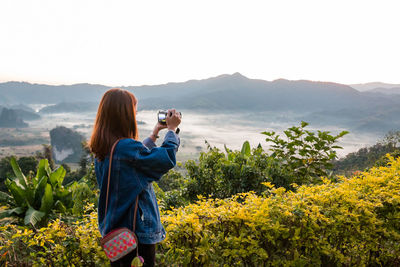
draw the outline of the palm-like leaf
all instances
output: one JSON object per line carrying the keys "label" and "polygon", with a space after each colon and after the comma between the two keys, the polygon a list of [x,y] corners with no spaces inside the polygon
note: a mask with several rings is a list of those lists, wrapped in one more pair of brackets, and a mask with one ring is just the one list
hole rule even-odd
{"label": "palm-like leaf", "polygon": [[31,224],[34,226],[35,226],[42,220],[45,215],[45,213],[37,210],[32,207],[29,207],[29,208],[26,212],[24,220],[24,222],[27,226],[27,224]]}
{"label": "palm-like leaf", "polygon": [[35,204],[40,205],[40,200],[43,195],[43,194],[45,190],[48,179],[48,177],[47,176],[43,176],[40,180],[36,187],[34,191],[35,203]]}
{"label": "palm-like leaf", "polygon": [[19,206],[26,206],[25,197],[25,192],[23,188],[14,181],[12,181],[8,179],[6,179],[5,183],[11,194],[14,199],[14,200],[18,207]]}
{"label": "palm-like leaf", "polygon": [[245,156],[250,156],[251,154],[251,150],[250,145],[248,141],[245,141],[242,146],[241,154]]}
{"label": "palm-like leaf", "polygon": [[26,178],[22,172],[15,158],[13,156],[10,161],[10,163],[14,172],[14,173],[16,176],[17,180],[19,183],[23,188],[27,188],[27,182]]}
{"label": "palm-like leaf", "polygon": [[51,183],[54,188],[56,184],[57,183],[59,187],[61,187],[66,173],[65,169],[61,166],[57,169],[57,170],[51,173],[49,177],[50,177],[50,183]]}
{"label": "palm-like leaf", "polygon": [[0,219],[2,219],[8,217],[15,215],[13,214],[19,215],[23,214],[24,210],[23,208],[19,207],[17,207],[17,208],[6,210],[0,212]]}
{"label": "palm-like leaf", "polygon": [[12,197],[6,193],[2,191],[0,191],[0,203],[2,203],[11,204],[12,202]]}
{"label": "palm-like leaf", "polygon": [[50,184],[46,184],[46,186],[44,194],[42,198],[41,203],[40,211],[45,212],[47,215],[51,210],[51,209],[53,206],[53,192],[52,188]]}
{"label": "palm-like leaf", "polygon": [[13,156],[10,161],[12,167],[17,179],[13,180],[17,183],[16,184],[20,186],[24,192],[24,197],[26,200],[30,205],[34,205],[34,194],[33,190],[27,180],[25,176],[22,172],[15,158]]}
{"label": "palm-like leaf", "polygon": [[40,161],[37,170],[36,178],[39,179],[40,179],[44,176],[49,176],[49,166],[48,161],[47,159],[43,159],[41,160]]}

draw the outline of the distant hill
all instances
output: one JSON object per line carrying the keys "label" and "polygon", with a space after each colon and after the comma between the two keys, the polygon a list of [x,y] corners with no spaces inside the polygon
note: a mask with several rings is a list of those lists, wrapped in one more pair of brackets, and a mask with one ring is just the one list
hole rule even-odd
{"label": "distant hill", "polygon": [[351,84],[350,86],[355,89],[359,91],[368,91],[372,90],[376,88],[384,88],[388,89],[391,88],[400,87],[400,84],[393,84],[378,82],[369,82],[371,83],[357,84]]}
{"label": "distant hill", "polygon": [[386,88],[379,87],[366,91],[367,92],[375,93],[388,94],[386,95],[400,94],[400,87]]}
{"label": "distant hill", "polygon": [[[328,124],[349,127],[353,129],[369,131],[385,131],[395,129],[400,129],[400,95],[390,95],[383,93],[360,92],[376,86],[384,88],[390,84],[375,83],[356,85],[351,86],[332,82],[320,82],[304,80],[291,80],[281,79],[270,81],[255,79],[250,79],[237,72],[231,75],[225,74],[203,80],[190,80],[185,82],[146,86],[133,86],[121,87],[134,93],[138,99],[138,109],[165,109],[173,107],[184,110],[197,110],[201,112],[259,112],[268,111],[283,112],[290,111],[303,116],[305,120],[319,124]],[[10,105],[23,103],[30,104],[55,104],[42,109],[39,113],[77,112],[96,111],[99,102],[104,92],[110,88],[103,85],[81,84],[56,86],[16,82],[0,83],[0,99],[5,95]]]}
{"label": "distant hill", "polygon": [[55,113],[76,112],[82,112],[93,111],[97,111],[98,105],[98,103],[94,102],[72,102],[74,103],[68,102],[62,102],[55,105],[53,105],[47,106],[39,110],[39,113]]}
{"label": "distant hill", "polygon": [[29,125],[23,121],[21,117],[18,116],[15,110],[6,108],[2,108],[0,115],[0,127],[11,128],[21,128],[26,127]]}
{"label": "distant hill", "polygon": [[50,136],[52,151],[56,163],[75,162],[79,162],[80,158],[82,154],[82,147],[81,143],[85,138],[79,133],[71,129],[67,128],[63,126],[58,126],[50,131]]}
{"label": "distant hill", "polygon": [[[15,105],[8,109],[10,109],[14,111],[18,117],[24,120],[36,120],[41,118],[39,114],[38,114],[33,110],[23,105]],[[3,108],[6,108],[1,106],[0,107],[0,115],[1,113]]]}
{"label": "distant hill", "polygon": [[[359,98],[361,93],[346,85],[334,83],[315,82],[302,80],[298,81],[291,81],[282,79],[273,81],[250,79],[238,73],[230,75],[226,74],[203,80],[190,80],[186,82],[147,86],[135,86],[121,87],[134,93],[139,98],[139,108],[167,107],[176,106],[183,108],[191,108],[208,109],[212,108],[223,109],[239,109],[251,107],[255,109],[263,109],[268,110],[277,108],[282,109],[304,109],[304,105],[317,108],[329,105],[334,107],[335,102],[347,104]],[[104,92],[110,88],[103,85],[82,84],[54,86],[21,82],[0,83],[0,97],[7,96],[8,104],[50,104],[84,102],[99,102]],[[334,98],[329,101],[325,98]]]}
{"label": "distant hill", "polygon": [[57,86],[41,84],[33,84],[25,82],[8,82],[4,83],[0,83],[0,99],[5,98],[8,104],[55,104],[61,102],[90,101],[99,101],[102,95],[109,87],[101,85],[85,84],[63,85]]}

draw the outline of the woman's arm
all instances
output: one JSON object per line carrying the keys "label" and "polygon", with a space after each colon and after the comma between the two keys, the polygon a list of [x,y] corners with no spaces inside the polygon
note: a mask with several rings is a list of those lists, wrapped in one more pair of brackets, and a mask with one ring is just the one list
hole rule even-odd
{"label": "woman's arm", "polygon": [[[140,146],[134,158],[134,166],[146,176],[141,180],[145,180],[144,186],[148,183],[159,180],[162,176],[176,165],[176,153],[180,144],[180,138],[175,132],[175,130],[181,122],[181,114],[172,109],[167,112],[166,125],[159,124],[158,122],[153,130],[152,135],[144,140],[142,146]],[[163,144],[159,147],[156,147],[155,141],[160,130],[168,127],[169,131],[166,133]]]}
{"label": "woman's arm", "polygon": [[181,121],[181,114],[175,111],[177,110],[173,109],[170,109],[169,111],[168,109],[168,114],[166,120],[166,124],[162,124],[158,122],[157,123],[154,128],[150,136],[143,140],[143,144],[149,149],[156,147],[155,141],[160,137],[158,135],[160,130],[167,128],[170,130],[175,132],[177,128]]}
{"label": "woman's arm", "polygon": [[147,183],[154,181],[158,181],[162,176],[176,165],[176,153],[178,150],[180,143],[180,138],[176,133],[172,131],[168,131],[165,136],[163,144],[159,147],[153,147],[152,149],[142,146],[139,150],[136,156],[135,161],[135,167],[140,171],[146,175],[145,179]]}
{"label": "woman's arm", "polygon": [[159,136],[158,135],[160,130],[167,128],[167,125],[164,125],[158,122],[157,123],[154,128],[150,136],[143,140],[143,144],[149,149],[156,147],[155,141],[156,143],[157,138],[159,138]]}

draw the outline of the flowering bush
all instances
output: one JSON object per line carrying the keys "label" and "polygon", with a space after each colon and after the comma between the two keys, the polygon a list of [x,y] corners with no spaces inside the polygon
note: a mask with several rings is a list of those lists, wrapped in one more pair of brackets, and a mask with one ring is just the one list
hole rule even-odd
{"label": "flowering bush", "polygon": [[6,262],[8,266],[104,266],[109,263],[99,243],[101,237],[97,227],[97,214],[92,204],[86,207],[87,214],[80,220],[68,224],[58,219],[50,222],[47,226],[34,231],[28,227],[19,226],[12,224],[0,226],[0,264]]}
{"label": "flowering bush", "polygon": [[[264,183],[268,189],[261,197],[253,192],[241,193],[227,199],[210,199],[200,198],[195,204],[162,213],[162,220],[167,232],[167,239],[158,246],[157,264],[161,266],[343,266],[400,266],[400,159],[390,158],[389,166],[373,168],[352,178],[343,178],[336,184],[326,178],[321,185],[310,186],[298,186],[296,192],[287,191],[283,188],[276,188],[270,183]],[[34,230],[27,226],[18,226],[11,224],[0,226],[0,265],[15,266],[108,266],[109,262],[99,244],[100,236],[97,225],[97,212],[91,203],[81,219],[68,222],[68,217],[51,221],[46,227]]]}
{"label": "flowering bush", "polygon": [[229,199],[206,199],[202,198],[195,203],[169,212],[162,217],[167,231],[167,239],[162,245],[163,252],[159,259],[165,265],[169,266],[175,264],[197,266],[266,266],[274,265],[285,266],[334,266],[338,265],[353,266],[378,265],[383,266],[400,266],[400,159],[395,160],[391,158],[388,167],[374,168],[353,178],[341,178],[340,182],[333,183],[327,179],[320,185],[298,187],[296,192],[288,191],[283,188],[276,189],[271,184],[265,183],[270,189],[265,192],[265,197],[258,196],[252,192],[239,194]]}

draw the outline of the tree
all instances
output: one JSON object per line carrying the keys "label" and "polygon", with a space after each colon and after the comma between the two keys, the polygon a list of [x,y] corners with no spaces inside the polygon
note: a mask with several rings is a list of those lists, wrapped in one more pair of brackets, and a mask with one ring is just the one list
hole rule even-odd
{"label": "tree", "polygon": [[389,131],[382,140],[378,141],[375,145],[368,147],[362,148],[355,152],[350,153],[343,158],[334,162],[334,169],[335,173],[342,174],[350,175],[356,171],[363,171],[373,166],[383,164],[388,161],[385,154],[393,154],[393,156],[397,156],[396,151],[400,151],[400,131]]}

